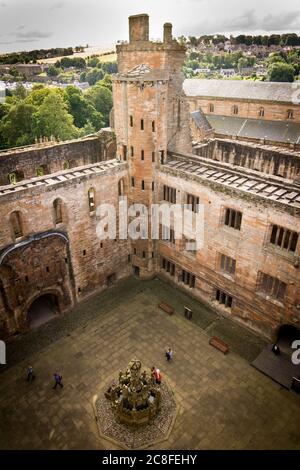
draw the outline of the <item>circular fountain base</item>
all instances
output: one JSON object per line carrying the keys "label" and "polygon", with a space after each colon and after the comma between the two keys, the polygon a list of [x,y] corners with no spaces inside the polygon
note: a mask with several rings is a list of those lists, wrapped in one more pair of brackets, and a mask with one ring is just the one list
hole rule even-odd
{"label": "circular fountain base", "polygon": [[99,433],[101,437],[110,441],[122,448],[129,449],[141,449],[165,440],[169,438],[177,413],[177,406],[174,395],[165,379],[160,386],[161,399],[160,404],[160,409],[156,415],[152,420],[150,424],[140,425],[139,426],[129,425],[119,422],[109,400],[105,397],[104,393],[113,383],[113,381],[107,384],[100,396],[95,403],[95,411]]}

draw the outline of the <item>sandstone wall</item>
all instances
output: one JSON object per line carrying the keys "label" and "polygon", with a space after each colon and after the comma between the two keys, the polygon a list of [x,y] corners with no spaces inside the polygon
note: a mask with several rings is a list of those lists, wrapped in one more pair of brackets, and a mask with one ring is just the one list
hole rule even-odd
{"label": "sandstone wall", "polygon": [[37,176],[37,170],[43,167],[44,174],[48,174],[60,171],[66,168],[71,168],[113,158],[115,158],[115,135],[109,130],[102,130],[97,135],[67,142],[55,143],[47,143],[7,150],[0,152],[0,186],[9,184],[8,174],[15,172],[17,176],[17,180],[29,179]]}
{"label": "sandstone wall", "polygon": [[[162,171],[157,175],[160,195],[164,184],[177,189],[177,203],[185,203],[184,194],[189,193],[200,197],[200,204],[204,204],[204,247],[194,255],[184,250],[181,240],[177,240],[175,245],[163,241],[159,242],[158,255],[172,261],[176,266],[176,274],[173,278],[160,268],[160,272],[174,282],[179,283],[192,294],[204,301],[222,314],[226,315],[269,337],[273,337],[281,324],[288,323],[300,327],[300,281],[299,268],[294,266],[300,255],[300,242],[295,253],[288,253],[273,248],[268,242],[268,238],[271,224],[277,224],[300,233],[300,222],[299,218],[262,203],[256,198],[233,197],[225,192],[219,192],[191,180],[172,176]],[[258,276],[259,270],[285,282],[288,286],[284,303],[273,300],[258,292]],[[241,230],[236,230],[223,224],[223,210],[227,207],[243,212]],[[236,260],[236,274],[232,276],[221,272],[219,257],[220,252]],[[196,275],[196,288],[185,287],[178,279],[181,268]],[[223,307],[216,300],[216,289],[220,289],[233,297],[233,304],[231,309]]]}
{"label": "sandstone wall", "polygon": [[[10,248],[21,245],[20,250],[16,250],[16,257],[12,259],[6,256],[1,265],[0,278],[1,282],[0,297],[0,321],[10,333],[26,328],[26,310],[31,299],[50,290],[64,296],[60,306],[62,311],[89,295],[107,287],[107,277],[114,273],[116,279],[128,275],[129,271],[128,257],[129,249],[127,240],[99,240],[96,234],[96,228],[99,221],[94,212],[90,214],[88,198],[89,188],[95,188],[95,205],[102,203],[110,203],[118,209],[118,181],[128,175],[125,163],[114,168],[104,171],[100,174],[79,174],[67,181],[56,183],[46,188],[42,185],[37,187],[18,191],[17,193],[0,196],[0,255]],[[50,231],[57,231],[66,235],[68,242],[62,244],[59,238],[44,238],[43,243],[34,241],[22,249],[22,243],[36,234],[46,234]],[[22,220],[23,236],[15,241],[11,230],[10,214],[14,211],[20,211]],[[53,203],[58,197],[62,202],[63,223],[55,224],[54,220]],[[20,299],[16,298],[17,292],[22,294]]]}

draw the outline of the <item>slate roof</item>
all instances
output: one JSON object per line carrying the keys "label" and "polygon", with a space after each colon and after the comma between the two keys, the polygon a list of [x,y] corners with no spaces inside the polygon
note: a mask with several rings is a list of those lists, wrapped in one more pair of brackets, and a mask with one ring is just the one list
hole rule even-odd
{"label": "slate roof", "polygon": [[300,209],[300,186],[291,183],[286,180],[281,181],[275,177],[270,177],[262,174],[260,175],[252,174],[239,168],[238,172],[229,164],[214,162],[210,165],[206,159],[199,157],[193,158],[188,161],[183,157],[181,158],[174,154],[170,153],[168,162],[161,167],[161,171],[169,170],[190,176],[194,176],[201,181],[205,180],[210,182],[219,184],[226,187],[248,193],[272,202],[277,202],[289,207],[291,209]]}
{"label": "slate roof", "polygon": [[234,136],[257,139],[264,139],[268,141],[290,143],[300,143],[300,123],[280,121],[271,121],[255,119],[247,119],[238,117],[228,116],[212,115],[208,114],[206,118],[214,130],[216,134],[218,134],[231,137]]}
{"label": "slate roof", "polygon": [[270,101],[295,104],[295,99],[297,99],[299,104],[300,94],[300,83],[272,82],[251,81],[245,80],[220,80],[214,79],[210,80],[206,79],[185,79],[183,86],[184,91],[188,97],[196,97],[234,99],[257,101]]}
{"label": "slate roof", "polygon": [[40,177],[33,178],[29,180],[24,180],[14,185],[10,185],[0,186],[0,196],[10,194],[16,193],[30,188],[31,189],[42,186],[46,187],[50,186],[85,176],[88,176],[101,173],[114,168],[125,166],[127,162],[120,161],[115,159],[115,160],[104,161],[93,164],[83,166],[47,175]]}
{"label": "slate roof", "polygon": [[191,116],[198,128],[203,128],[206,130],[212,130],[212,127],[202,110],[198,110],[198,111],[191,112]]}

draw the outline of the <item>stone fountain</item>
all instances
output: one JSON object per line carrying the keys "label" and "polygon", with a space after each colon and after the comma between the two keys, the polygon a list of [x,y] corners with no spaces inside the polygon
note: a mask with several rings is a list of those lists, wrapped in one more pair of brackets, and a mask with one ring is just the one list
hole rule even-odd
{"label": "stone fountain", "polygon": [[94,409],[100,437],[110,441],[121,448],[130,449],[138,449],[145,448],[167,439],[172,429],[178,410],[174,395],[164,373],[161,385],[157,385],[149,369],[142,369],[141,361],[134,359],[129,362],[125,372],[120,371],[112,375],[113,378],[107,380],[107,385],[103,387],[102,392],[96,396],[94,403]]}
{"label": "stone fountain", "polygon": [[134,359],[129,363],[125,373],[119,371],[119,383],[111,385],[105,394],[106,397],[110,402],[117,421],[129,425],[138,426],[152,423],[155,417],[160,409],[161,395],[160,389],[151,375],[145,370],[141,373],[141,361]]}

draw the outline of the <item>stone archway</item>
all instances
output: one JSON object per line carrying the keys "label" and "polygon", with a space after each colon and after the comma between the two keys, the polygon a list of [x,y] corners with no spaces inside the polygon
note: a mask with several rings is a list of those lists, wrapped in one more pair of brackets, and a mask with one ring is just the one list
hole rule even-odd
{"label": "stone archway", "polygon": [[39,296],[32,302],[27,310],[27,320],[28,326],[32,329],[37,328],[43,324],[46,323],[59,315],[59,305],[57,295],[50,293],[44,295]]}

